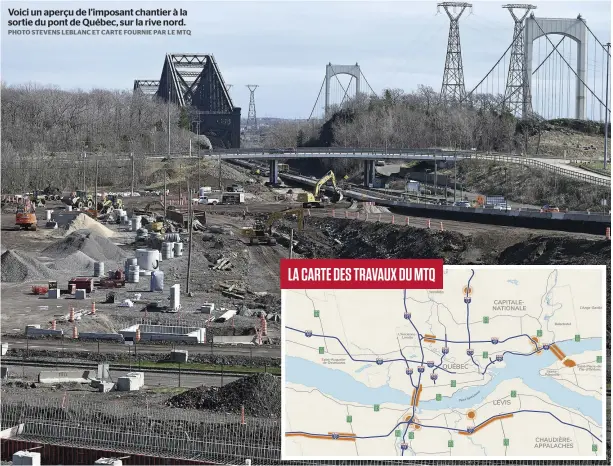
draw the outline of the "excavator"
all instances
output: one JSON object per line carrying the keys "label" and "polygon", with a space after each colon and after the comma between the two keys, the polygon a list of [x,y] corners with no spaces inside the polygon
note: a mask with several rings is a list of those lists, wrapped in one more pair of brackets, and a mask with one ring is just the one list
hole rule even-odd
{"label": "excavator", "polygon": [[[335,174],[331,171],[329,171],[317,182],[312,193],[311,192],[299,193],[297,197],[298,202],[302,202],[304,208],[319,207],[323,207],[331,203],[335,203],[340,202],[343,198],[342,192],[337,185]],[[331,199],[320,192],[321,188],[329,181],[332,182],[334,193]]]}
{"label": "excavator", "polygon": [[30,230],[36,231],[37,227],[37,218],[35,212],[35,204],[32,203],[29,198],[26,198],[24,204],[18,207],[16,214],[16,226],[20,229]]}
{"label": "excavator", "polygon": [[106,195],[101,202],[98,203],[98,214],[102,215],[110,213],[114,210],[123,208],[123,200],[116,195]]}
{"label": "excavator", "polygon": [[249,239],[249,245],[257,245],[262,244],[271,246],[277,244],[276,240],[272,235],[272,227],[275,221],[287,215],[297,218],[298,228],[299,231],[303,230],[304,224],[304,210],[299,208],[297,209],[292,209],[271,213],[266,221],[256,220],[253,227],[245,228],[241,230],[241,234]]}

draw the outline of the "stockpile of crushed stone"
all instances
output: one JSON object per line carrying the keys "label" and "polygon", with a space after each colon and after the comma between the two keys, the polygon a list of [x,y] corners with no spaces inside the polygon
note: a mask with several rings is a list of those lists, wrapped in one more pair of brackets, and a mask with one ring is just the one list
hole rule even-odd
{"label": "stockpile of crushed stone", "polygon": [[69,234],[76,231],[86,229],[91,231],[103,237],[112,237],[115,233],[111,230],[96,220],[84,214],[80,214],[69,224],[67,229]]}
{"label": "stockpile of crushed stone", "polygon": [[73,272],[93,272],[94,264],[95,261],[90,257],[81,251],[77,251],[63,258],[57,260],[48,267],[60,270],[65,270]]}
{"label": "stockpile of crushed stone", "polygon": [[0,267],[1,269],[1,282],[19,282],[24,281],[45,279],[53,277],[53,272],[41,262],[34,258],[30,257],[24,253],[20,253],[14,250],[8,250],[2,254]]}
{"label": "stockpile of crushed stone", "polygon": [[[121,262],[128,256],[124,251],[107,238],[96,234],[89,230],[79,230],[70,234],[59,241],[51,245],[44,250],[41,254],[53,257],[58,257],[65,258],[79,251],[95,261],[102,261]],[[83,256],[79,256],[82,260]]]}
{"label": "stockpile of crushed stone", "polygon": [[279,378],[267,373],[261,373],[252,376],[241,378],[222,387],[209,387],[201,386],[174,396],[165,403],[169,406],[180,408],[208,410],[219,412],[240,414],[242,405],[244,406],[246,415],[256,417],[281,417],[281,382]]}

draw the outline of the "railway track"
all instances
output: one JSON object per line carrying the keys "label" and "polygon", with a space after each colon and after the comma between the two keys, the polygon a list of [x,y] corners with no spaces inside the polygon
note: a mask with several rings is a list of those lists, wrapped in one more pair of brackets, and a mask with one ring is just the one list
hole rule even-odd
{"label": "railway track", "polygon": [[[223,371],[203,369],[186,369],[162,368],[140,367],[136,361],[133,365],[119,364],[109,364],[109,370],[114,371],[132,371],[137,370],[141,372],[172,374],[177,374],[179,373],[187,375],[230,376],[235,376],[239,377],[253,375],[256,371],[249,372],[233,371]],[[14,358],[8,358],[4,357],[2,360],[2,365],[50,368],[71,368],[88,370],[97,369],[98,363],[76,362],[59,362],[44,360],[26,360]],[[277,377],[281,376],[273,374]]]}

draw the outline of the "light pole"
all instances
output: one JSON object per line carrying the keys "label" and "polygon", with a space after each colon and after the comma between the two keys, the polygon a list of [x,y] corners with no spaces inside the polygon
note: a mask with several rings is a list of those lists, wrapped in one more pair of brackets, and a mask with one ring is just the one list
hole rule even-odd
{"label": "light pole", "polygon": [[611,43],[606,43],[607,50],[607,54],[606,77],[606,86],[605,109],[605,132],[604,155],[604,168],[606,172],[608,160],[608,128],[609,120],[608,116],[609,108],[608,110],[609,90],[609,69],[610,53],[610,49]]}

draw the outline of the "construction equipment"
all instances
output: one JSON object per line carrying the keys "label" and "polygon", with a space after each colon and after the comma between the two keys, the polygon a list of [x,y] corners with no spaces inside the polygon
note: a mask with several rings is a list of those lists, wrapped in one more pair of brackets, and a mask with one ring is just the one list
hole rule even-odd
{"label": "construction equipment", "polygon": [[278,172],[281,173],[285,172],[289,172],[289,165],[285,163],[279,163],[278,166]]}
{"label": "construction equipment", "polygon": [[249,245],[256,245],[263,244],[271,246],[277,244],[276,240],[272,235],[272,227],[275,221],[287,215],[291,215],[297,219],[298,227],[299,231],[303,230],[304,224],[304,213],[303,209],[291,209],[283,211],[274,212],[269,215],[266,221],[256,220],[253,227],[245,228],[241,229],[241,234],[249,239]]}
{"label": "construction equipment", "polygon": [[18,207],[16,213],[16,226],[22,229],[36,231],[37,227],[37,218],[35,212],[35,205],[31,202],[29,198],[26,198],[24,204]]}
{"label": "construction equipment", "polygon": [[68,197],[63,199],[64,203],[73,207],[80,209],[84,207],[91,209],[94,207],[94,200],[92,195],[88,194],[84,191],[76,191],[72,193]]}
{"label": "construction equipment", "polygon": [[[302,202],[304,208],[319,207],[323,207],[331,203],[340,202],[343,198],[342,190],[337,186],[335,174],[331,171],[329,171],[317,182],[312,193],[308,192],[304,193],[299,193],[297,197],[298,202]],[[321,188],[329,181],[331,180],[334,191],[332,198],[330,198],[320,193]]]}
{"label": "construction equipment", "polygon": [[31,197],[31,201],[35,206],[40,207],[44,207],[46,203],[47,199],[46,195],[38,191],[34,191],[33,195]]}
{"label": "construction equipment", "polygon": [[101,202],[99,202],[97,208],[100,215],[111,213],[114,209],[123,209],[123,200],[116,195],[105,195]]}

